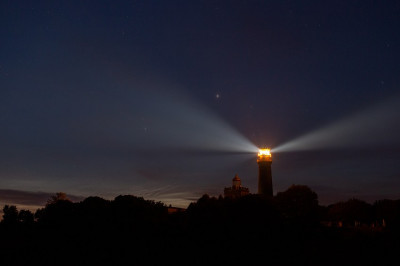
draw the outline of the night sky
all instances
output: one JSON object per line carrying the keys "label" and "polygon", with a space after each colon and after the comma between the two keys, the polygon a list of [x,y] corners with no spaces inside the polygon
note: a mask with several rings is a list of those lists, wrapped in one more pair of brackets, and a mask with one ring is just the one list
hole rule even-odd
{"label": "night sky", "polygon": [[291,184],[307,185],[318,194],[320,204],[325,205],[354,197],[370,202],[380,199],[400,199],[400,38],[400,1],[105,1],[3,1],[0,6],[0,205],[13,204],[23,208],[35,208],[44,204],[49,196],[61,190],[75,200],[90,196],[112,199],[119,195],[130,194],[184,208],[205,193],[218,197],[237,173],[251,193],[257,193],[258,167],[256,161],[257,147],[266,146],[273,148],[272,170],[274,193],[286,190]]}

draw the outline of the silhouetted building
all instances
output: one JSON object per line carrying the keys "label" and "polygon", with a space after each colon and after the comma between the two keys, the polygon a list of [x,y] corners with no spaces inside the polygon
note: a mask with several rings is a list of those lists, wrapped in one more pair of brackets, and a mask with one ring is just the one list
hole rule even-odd
{"label": "silhouetted building", "polygon": [[271,168],[272,160],[272,156],[270,152],[270,149],[260,149],[259,153],[258,154],[257,162],[259,166],[258,187],[258,194],[264,195],[273,197],[272,178]]}
{"label": "silhouetted building", "polygon": [[241,181],[237,174],[236,174],[234,178],[232,180],[232,187],[226,187],[224,190],[224,197],[236,198],[250,194],[249,193],[249,189],[241,186]]}

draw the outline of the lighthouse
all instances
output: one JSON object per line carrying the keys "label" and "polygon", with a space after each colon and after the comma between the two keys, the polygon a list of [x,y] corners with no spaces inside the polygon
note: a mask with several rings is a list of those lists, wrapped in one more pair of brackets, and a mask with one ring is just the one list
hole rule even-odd
{"label": "lighthouse", "polygon": [[257,161],[259,167],[258,184],[258,194],[265,196],[268,196],[273,197],[272,178],[271,168],[272,160],[272,156],[269,148],[264,148],[266,149],[260,149],[258,154]]}

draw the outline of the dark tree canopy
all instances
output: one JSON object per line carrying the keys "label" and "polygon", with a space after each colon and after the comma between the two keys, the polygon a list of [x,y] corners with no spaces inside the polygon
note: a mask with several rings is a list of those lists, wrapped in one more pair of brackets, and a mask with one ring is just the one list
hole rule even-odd
{"label": "dark tree canopy", "polygon": [[20,210],[18,214],[18,221],[21,223],[25,224],[29,224],[29,225],[33,224],[34,220],[34,215],[31,211],[27,210]]}
{"label": "dark tree canopy", "polygon": [[15,224],[18,222],[18,211],[16,206],[10,205],[12,206],[6,205],[5,205],[3,209],[3,218],[2,222],[5,224],[10,224],[8,225]]}
{"label": "dark tree canopy", "polygon": [[394,230],[400,230],[399,226],[400,224],[400,200],[390,200],[386,199],[384,200],[380,200],[375,202],[373,206],[375,210],[376,218],[376,220],[384,222],[388,227]]}
{"label": "dark tree canopy", "polygon": [[[24,210],[18,211],[15,206],[4,206],[3,220],[0,226],[0,234],[5,240],[0,243],[0,253],[4,261],[17,261],[15,265],[26,265],[32,261],[39,262],[43,265],[53,265],[55,260],[60,265],[73,265],[78,261],[83,265],[161,265],[171,261],[173,265],[255,265],[267,258],[270,265],[326,265],[326,259],[330,258],[331,265],[342,265],[344,261],[354,264],[382,262],[381,255],[385,254],[385,262],[397,256],[397,252],[390,251],[400,249],[396,239],[400,236],[400,231],[395,230],[400,220],[400,201],[384,200],[371,205],[361,200],[352,199],[325,207],[318,205],[318,195],[307,186],[301,185],[292,185],[286,191],[280,192],[274,197],[251,194],[238,198],[215,197],[205,194],[196,201],[191,203],[185,211],[168,214],[168,208],[165,204],[131,195],[120,195],[109,201],[95,196],[86,198],[79,202],[72,202],[63,194],[58,193],[49,200],[45,207],[37,210],[34,217],[30,211]],[[355,231],[354,222],[384,221],[390,226],[379,230]],[[324,226],[324,221],[344,222],[343,228],[332,226]]]}
{"label": "dark tree canopy", "polygon": [[303,185],[291,185],[286,191],[277,193],[276,198],[276,202],[279,209],[283,216],[290,220],[294,220],[300,223],[313,223],[313,224],[318,222],[318,210],[319,212],[318,203],[318,195],[307,186]]}
{"label": "dark tree canopy", "polygon": [[66,194],[67,193],[61,192],[57,192],[56,195],[52,196],[47,202],[47,205],[52,204],[54,204],[58,202],[59,201],[70,201]]}
{"label": "dark tree canopy", "polygon": [[352,198],[347,201],[343,202],[339,202],[328,206],[328,219],[335,221],[341,221],[348,224],[353,224],[356,222],[366,223],[370,223],[374,220],[373,207],[369,204],[364,201],[358,199]]}

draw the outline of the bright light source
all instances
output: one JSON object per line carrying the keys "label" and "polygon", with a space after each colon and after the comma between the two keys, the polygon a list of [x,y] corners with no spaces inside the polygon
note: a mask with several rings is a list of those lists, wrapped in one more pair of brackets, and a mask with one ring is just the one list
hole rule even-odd
{"label": "bright light source", "polygon": [[271,152],[269,148],[262,148],[264,149],[259,149],[257,160],[257,162],[272,162],[272,157]]}
{"label": "bright light source", "polygon": [[259,149],[258,157],[259,156],[266,156],[271,157],[271,153],[269,148],[264,148],[266,149]]}

